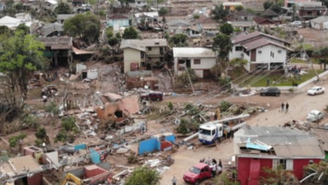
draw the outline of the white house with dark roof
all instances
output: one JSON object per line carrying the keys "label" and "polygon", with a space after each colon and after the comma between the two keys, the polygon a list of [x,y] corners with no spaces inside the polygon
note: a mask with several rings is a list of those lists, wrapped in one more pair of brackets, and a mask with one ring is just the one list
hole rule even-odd
{"label": "white house with dark roof", "polygon": [[289,48],[289,43],[276,37],[266,34],[259,32],[254,32],[250,33],[242,33],[233,37],[232,40],[233,47],[229,54],[229,61],[235,58],[239,58],[244,59],[248,61],[247,65],[245,65],[245,69],[249,72],[256,70],[267,70],[284,69],[286,64],[287,57],[287,53],[293,49]]}
{"label": "white house with dark roof", "polygon": [[184,73],[184,71],[185,73],[187,68],[193,69],[198,77],[203,78],[210,78],[211,74],[210,69],[217,64],[217,56],[215,52],[211,49],[210,48],[196,47],[174,47],[173,49],[174,65],[174,70],[176,75],[180,75]]}
{"label": "white house with dark roof", "polygon": [[[137,39],[129,39],[125,40],[122,40],[121,44],[120,49],[122,49],[124,53],[124,72],[131,71],[132,68],[146,67],[150,67],[152,66],[161,64],[164,60],[164,56],[167,51],[167,49],[168,43],[166,39],[145,39],[141,40]],[[132,67],[134,66],[138,65],[137,66],[139,67]]]}

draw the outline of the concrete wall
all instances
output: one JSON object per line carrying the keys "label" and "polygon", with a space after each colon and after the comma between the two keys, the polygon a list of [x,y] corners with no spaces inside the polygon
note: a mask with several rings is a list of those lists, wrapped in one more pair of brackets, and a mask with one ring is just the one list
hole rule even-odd
{"label": "concrete wall", "polygon": [[[156,150],[161,150],[161,143],[158,138],[150,138],[152,139],[145,140],[140,142],[139,145],[138,151],[139,155],[141,155],[148,152],[152,152]],[[167,135],[169,136],[165,136],[165,140],[168,141],[175,143],[175,136],[173,135]]]}
{"label": "concrete wall", "polygon": [[124,50],[124,72],[130,71],[130,64],[133,63],[139,63],[139,67],[140,66],[141,60],[141,51],[133,49],[127,48],[125,49]]}
{"label": "concrete wall", "polygon": [[[203,78],[203,70],[207,70],[212,68],[216,63],[216,57],[212,57],[214,58],[190,58],[190,68],[193,69],[198,77]],[[180,75],[187,71],[183,70],[184,71],[178,71],[178,62],[179,58],[175,57],[177,58],[174,58],[174,67],[175,73],[176,75]],[[200,64],[195,64],[194,61],[196,59],[200,59]]]}

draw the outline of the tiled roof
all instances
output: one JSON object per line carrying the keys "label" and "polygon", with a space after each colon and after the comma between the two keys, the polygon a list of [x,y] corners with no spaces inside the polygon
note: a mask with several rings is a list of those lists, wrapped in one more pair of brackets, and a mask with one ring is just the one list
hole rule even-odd
{"label": "tiled roof", "polygon": [[254,17],[253,20],[255,22],[258,24],[264,24],[262,23],[267,22],[271,24],[273,24],[275,23],[270,20],[260,17]]}
{"label": "tiled roof", "polygon": [[270,39],[269,38],[259,37],[260,38],[256,39],[250,41],[243,44],[241,45],[248,51],[261,47],[272,44],[273,45],[286,49],[291,51],[293,50],[289,48]]}
{"label": "tiled roof", "polygon": [[289,43],[279,38],[266,34],[265,34],[261,32],[256,31],[251,33],[246,33],[244,32],[237,35],[232,38],[232,43],[235,44],[247,41],[248,40],[252,40],[258,37],[266,37],[272,39],[270,40],[275,40],[280,42]]}
{"label": "tiled roof", "polygon": [[207,17],[203,15],[199,15],[201,16],[197,19],[195,19],[195,22],[201,24],[212,24],[217,23],[215,24],[219,23],[210,17]]}
{"label": "tiled roof", "polygon": [[122,14],[112,14],[108,16],[108,19],[129,19],[129,17]]}
{"label": "tiled roof", "polygon": [[272,10],[271,9],[267,9],[263,14],[263,16],[278,16],[278,14]]}
{"label": "tiled roof", "polygon": [[143,47],[160,46],[167,46],[168,44],[166,39],[141,39],[143,40],[139,39],[129,39],[125,40],[122,40],[121,45],[134,45]]}

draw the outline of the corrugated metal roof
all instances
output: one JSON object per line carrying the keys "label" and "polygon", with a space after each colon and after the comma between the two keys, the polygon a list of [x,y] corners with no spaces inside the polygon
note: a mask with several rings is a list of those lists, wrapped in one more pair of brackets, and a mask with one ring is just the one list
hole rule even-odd
{"label": "corrugated metal roof", "polygon": [[319,24],[320,23],[328,22],[328,16],[322,16],[318,17],[314,19],[310,20],[310,22],[317,23]]}
{"label": "corrugated metal roof", "polygon": [[199,47],[174,47],[173,50],[173,54],[174,58],[179,57],[197,58],[214,58],[217,56],[213,50],[211,49]]}
{"label": "corrugated metal roof", "polygon": [[248,41],[244,43],[242,43],[242,46],[246,48],[247,52],[248,51],[261,47],[268,45],[274,45],[287,50],[293,51],[292,49],[285,46],[270,39],[269,38],[259,37],[259,38],[249,41]]}
{"label": "corrugated metal roof", "polygon": [[[316,137],[306,132],[295,129],[279,127],[261,127],[251,126],[248,128],[244,126],[235,133],[235,138],[240,138],[239,142],[236,143],[237,145],[241,143],[246,142],[249,137],[251,142],[258,141],[265,143],[265,144],[273,146],[274,152],[276,157],[291,158],[306,158],[310,157],[315,158],[324,158],[324,154]],[[247,155],[243,151],[243,156]],[[234,140],[238,141],[238,139]]]}

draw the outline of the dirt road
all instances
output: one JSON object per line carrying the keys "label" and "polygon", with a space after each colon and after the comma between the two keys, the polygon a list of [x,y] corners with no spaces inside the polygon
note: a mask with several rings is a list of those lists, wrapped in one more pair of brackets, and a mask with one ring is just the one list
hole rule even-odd
{"label": "dirt road", "polygon": [[[262,97],[256,96],[245,98],[247,97],[229,97],[224,99],[233,102],[244,102],[248,101],[260,105],[268,105],[269,111],[257,115],[250,118],[247,123],[251,125],[268,126],[275,126],[282,125],[287,122],[293,120],[305,120],[307,113],[314,109],[322,111],[328,104],[327,97],[328,99],[328,91],[324,94],[315,96],[308,96],[305,91],[315,84],[311,84],[304,88],[302,93],[294,95],[283,95],[279,97]],[[209,157],[218,159],[222,159],[226,162],[230,160],[233,153],[233,142],[227,142],[220,144],[218,150],[216,147],[212,148],[203,147],[199,148],[194,151],[183,149],[174,155],[175,162],[168,171],[164,172],[162,176],[161,185],[169,185],[173,176],[175,176],[178,180],[178,185],[186,185],[182,178],[184,172],[186,172],[193,164],[197,163],[200,159]],[[280,112],[280,104],[283,102],[289,102],[289,111],[285,113]],[[328,90],[328,82],[325,82],[319,85],[324,87]]]}

